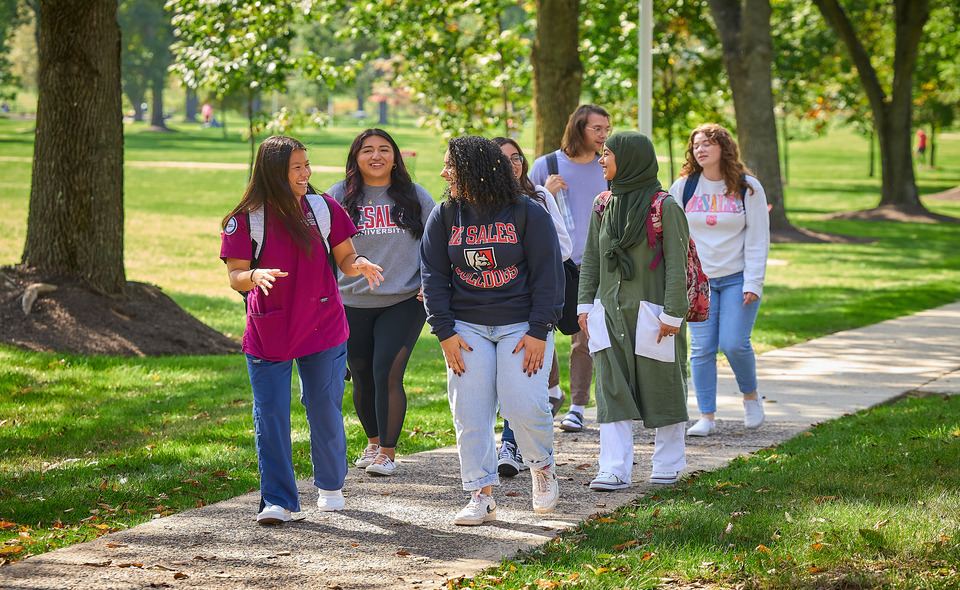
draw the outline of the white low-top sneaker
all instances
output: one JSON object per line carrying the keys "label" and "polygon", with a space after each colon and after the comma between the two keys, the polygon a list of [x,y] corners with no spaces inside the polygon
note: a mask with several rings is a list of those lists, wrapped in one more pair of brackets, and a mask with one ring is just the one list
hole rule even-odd
{"label": "white low-top sneaker", "polygon": [[687,436],[696,436],[701,437],[716,433],[717,431],[716,422],[705,418],[701,418],[685,432]]}
{"label": "white low-top sneaker", "polygon": [[286,522],[291,520],[291,511],[284,508],[278,505],[267,504],[261,512],[257,516],[257,522],[262,525],[275,524]]}
{"label": "white low-top sneaker", "polygon": [[545,514],[554,510],[558,501],[559,495],[558,481],[555,472],[555,468],[552,464],[546,467],[531,469],[532,479],[532,503],[535,512],[539,514]]}
{"label": "white low-top sneaker", "polygon": [[379,447],[378,445],[368,445],[363,451],[360,458],[354,461],[354,465],[359,468],[364,469],[370,465],[378,455]]}
{"label": "white low-top sneaker", "polygon": [[471,493],[471,497],[469,503],[455,515],[454,524],[459,525],[472,526],[479,525],[485,522],[496,520],[496,501],[490,496],[481,492],[479,489]]}
{"label": "white low-top sneaker", "polygon": [[374,460],[365,469],[365,473],[387,476],[392,475],[396,468],[396,463],[385,454],[381,453],[378,453]]}
{"label": "white low-top sneaker", "polygon": [[759,397],[754,400],[743,399],[744,413],[744,426],[748,429],[755,429],[760,427],[765,421],[765,413],[762,405],[762,401]]}
{"label": "white low-top sneaker", "polygon": [[679,472],[659,472],[655,471],[651,473],[649,480],[650,484],[668,485],[676,483],[679,478]]}
{"label": "white low-top sneaker", "polygon": [[325,490],[319,489],[319,494],[317,504],[320,511],[339,511],[344,509],[345,504],[345,500],[341,490]]}
{"label": "white low-top sneaker", "polygon": [[590,489],[600,491],[611,491],[628,488],[631,482],[622,480],[616,475],[612,473],[604,471],[600,471],[594,479],[589,485]]}

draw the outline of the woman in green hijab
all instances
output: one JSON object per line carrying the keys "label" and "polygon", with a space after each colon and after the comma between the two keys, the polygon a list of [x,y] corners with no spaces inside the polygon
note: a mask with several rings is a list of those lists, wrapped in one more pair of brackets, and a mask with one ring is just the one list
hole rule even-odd
{"label": "woman in green hijab", "polygon": [[[590,350],[595,354],[597,414],[601,444],[598,475],[589,486],[595,490],[619,490],[630,485],[634,451],[631,421],[642,420],[645,427],[657,429],[650,483],[666,484],[675,483],[685,466],[684,428],[688,417],[686,405],[686,342],[682,324],[687,312],[686,267],[689,232],[684,211],[669,194],[662,201],[663,240],[654,249],[648,245],[647,220],[656,195],[663,189],[657,179],[658,165],[650,138],[636,132],[619,132],[607,138],[600,161],[612,190],[597,197],[590,223],[582,264],[578,302],[579,322],[589,338]],[[653,263],[662,248],[662,262]]]}

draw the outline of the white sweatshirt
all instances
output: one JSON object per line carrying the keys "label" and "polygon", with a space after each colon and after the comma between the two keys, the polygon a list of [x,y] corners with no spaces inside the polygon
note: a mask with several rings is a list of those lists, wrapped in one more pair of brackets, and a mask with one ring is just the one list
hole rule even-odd
{"label": "white sweatshirt", "polygon": [[[746,179],[753,191],[747,190],[743,201],[737,193],[727,193],[724,181],[710,181],[701,175],[693,195],[685,207],[691,236],[695,242],[703,270],[709,278],[720,278],[743,271],[744,277],[743,291],[761,296],[769,247],[769,214],[764,190],[757,179],[748,175]],[[681,177],[674,182],[669,191],[681,204],[686,177]]]}

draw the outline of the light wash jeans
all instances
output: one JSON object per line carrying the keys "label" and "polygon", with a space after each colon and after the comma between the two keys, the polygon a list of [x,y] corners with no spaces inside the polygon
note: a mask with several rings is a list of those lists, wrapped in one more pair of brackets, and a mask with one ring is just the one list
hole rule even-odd
{"label": "light wash jeans", "polygon": [[733,370],[741,393],[748,394],[757,390],[756,361],[751,341],[751,333],[758,313],[760,299],[744,307],[743,302],[743,272],[723,277],[710,279],[711,296],[709,317],[706,321],[689,323],[691,338],[691,370],[700,414],[716,413],[717,379],[717,351],[722,350]]}
{"label": "light wash jeans", "polygon": [[[524,351],[512,352],[530,327],[526,322],[501,326],[488,326],[456,321],[455,330],[473,350],[461,349],[465,370],[460,377],[448,369],[447,374],[449,400],[454,423],[461,468],[463,490],[472,491],[498,483],[496,440],[494,431],[498,402],[501,415],[510,422],[524,463],[535,469],[553,464],[553,419],[549,402],[547,385],[549,369],[546,365],[530,378],[523,370]],[[544,357],[549,362],[553,354],[554,336],[550,333],[546,342]]]}
{"label": "light wash jeans", "polygon": [[[278,505],[295,512],[300,510],[297,487],[292,458],[291,427],[291,375],[293,361],[270,361],[246,354],[248,370],[253,392],[253,411],[255,438],[261,484],[261,511],[266,503]],[[301,402],[304,406],[310,430],[311,452],[315,486],[325,490],[338,490],[342,488],[347,471],[346,441],[341,410],[346,366],[346,342],[333,348],[296,359],[301,388]]]}

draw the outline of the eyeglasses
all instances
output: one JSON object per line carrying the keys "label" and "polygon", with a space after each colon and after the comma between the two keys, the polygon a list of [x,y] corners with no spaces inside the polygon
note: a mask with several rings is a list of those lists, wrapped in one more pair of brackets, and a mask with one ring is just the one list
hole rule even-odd
{"label": "eyeglasses", "polygon": [[612,133],[612,129],[610,127],[590,126],[585,128],[603,136],[608,136]]}
{"label": "eyeglasses", "polygon": [[519,154],[515,154],[509,157],[509,159],[511,163],[517,165],[521,165],[524,161],[524,157]]}

